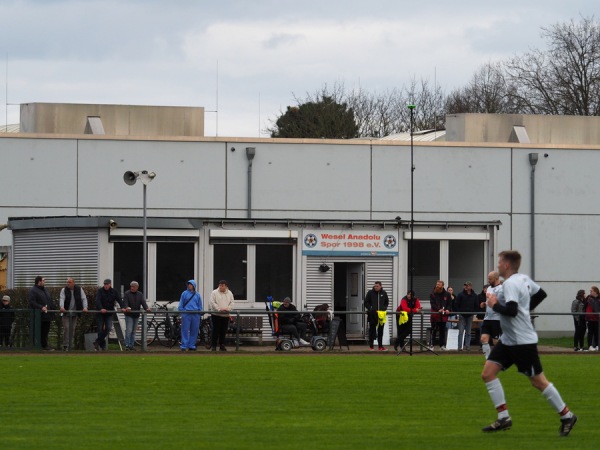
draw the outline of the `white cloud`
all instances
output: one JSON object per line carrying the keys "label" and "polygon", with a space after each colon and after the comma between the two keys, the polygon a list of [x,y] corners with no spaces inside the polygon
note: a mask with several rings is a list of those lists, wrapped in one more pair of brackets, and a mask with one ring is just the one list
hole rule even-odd
{"label": "white cloud", "polygon": [[[362,1],[344,0],[293,2],[289,0],[223,0],[216,2],[185,0],[169,3],[157,0],[5,0],[0,3],[0,17],[6,18],[0,28],[0,55],[9,54],[8,103],[39,101],[204,106],[210,110],[216,107],[217,67],[218,60],[219,135],[257,136],[259,119],[264,124],[293,101],[292,92],[302,98],[304,94],[336,81],[382,91],[407,84],[411,78],[437,78],[438,84],[447,90],[466,83],[480,65],[490,60],[502,59],[540,44],[538,27],[593,13],[595,7],[584,0],[533,0],[526,2],[511,0],[495,4],[471,0],[456,2],[434,0],[424,3],[410,3],[387,0]],[[3,57],[0,61],[0,105],[5,103],[5,65]],[[215,114],[209,113],[206,118],[206,134],[214,134]],[[9,122],[18,121],[18,108],[9,104]],[[0,123],[7,121],[4,106],[0,111]]]}

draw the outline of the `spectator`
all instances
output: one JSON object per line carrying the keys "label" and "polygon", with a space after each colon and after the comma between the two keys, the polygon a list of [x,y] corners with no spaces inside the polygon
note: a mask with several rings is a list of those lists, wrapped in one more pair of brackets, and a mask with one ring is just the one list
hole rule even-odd
{"label": "spectator", "polygon": [[444,288],[444,281],[438,280],[434,289],[430,296],[431,315],[430,317],[432,328],[431,332],[430,347],[433,351],[433,347],[436,336],[439,337],[439,343],[441,350],[446,350],[446,325],[450,311],[450,295]]}
{"label": "spectator", "polygon": [[486,359],[489,357],[491,351],[490,344],[490,338],[493,345],[496,345],[501,335],[500,314],[487,305],[486,300],[486,295],[496,295],[496,297],[501,297],[502,285],[497,271],[493,271],[488,274],[488,280],[489,286],[484,291],[483,299],[479,295],[480,309],[485,308],[486,312],[481,328],[481,338],[482,349]]}
{"label": "spectator", "polygon": [[382,284],[380,281],[376,281],[372,290],[369,290],[365,296],[364,305],[367,312],[367,316],[369,327],[369,347],[372,352],[374,349],[374,345],[375,337],[377,337],[379,351],[388,351],[383,345],[383,337],[384,325],[380,324],[378,312],[381,311],[386,312],[389,304],[388,294],[382,288]]}
{"label": "spectator", "polygon": [[96,308],[98,311],[96,317],[98,332],[98,336],[94,343],[94,347],[96,351],[100,350],[105,351],[107,347],[106,339],[108,337],[113,325],[113,317],[115,310],[115,302],[119,305],[123,312],[126,312],[124,305],[117,291],[112,287],[112,283],[110,279],[105,279],[102,287],[98,289],[95,302]]}
{"label": "spectator", "polygon": [[403,312],[407,313],[407,320],[401,323],[402,314],[398,314],[396,322],[398,326],[397,333],[397,338],[394,347],[395,351],[401,350],[404,346],[404,341],[409,334],[411,333],[412,327],[413,314],[421,312],[421,307],[420,300],[415,297],[414,291],[409,290],[406,296],[402,298],[400,304],[395,311],[399,312]]}
{"label": "spectator", "polygon": [[599,318],[598,313],[600,313],[600,292],[597,286],[592,286],[590,290],[590,294],[587,298],[586,309],[586,314],[585,318],[587,323],[588,333],[588,351],[598,351]]}
{"label": "spectator", "polygon": [[88,303],[86,295],[83,289],[79,286],[75,284],[74,278],[70,277],[66,279],[66,286],[60,290],[59,305],[62,317],[63,333],[63,351],[67,351],[71,349],[78,317],[82,311],[88,313]]}
{"label": "spectator", "polygon": [[150,313],[151,311],[146,302],[145,297],[142,292],[139,291],[139,283],[136,281],[131,281],[129,290],[124,293],[123,304],[125,315],[126,330],[125,333],[125,346],[127,351],[134,351],[136,327],[140,316],[139,312],[141,308]]}
{"label": "spectator", "polygon": [[471,281],[465,282],[463,291],[459,293],[455,300],[454,311],[459,313],[459,325],[458,348],[459,351],[465,350],[470,351],[471,336],[472,326],[474,315],[479,309],[478,295],[473,291],[473,287]]}
{"label": "spectator", "polygon": [[230,312],[234,306],[234,297],[232,292],[228,288],[227,280],[220,280],[217,288],[211,294],[209,308],[211,312],[211,319],[213,327],[211,339],[211,350],[215,351],[218,344],[220,351],[227,351],[224,343],[229,322]]}
{"label": "spectator", "polygon": [[28,302],[31,309],[37,309],[41,310],[41,331],[40,335],[41,339],[41,348],[48,351],[54,351],[54,348],[50,347],[48,341],[48,337],[51,323],[54,318],[54,313],[55,305],[49,291],[45,287],[45,279],[40,276],[35,276],[35,285],[30,290],[28,294]]}
{"label": "spectator", "polygon": [[285,334],[289,334],[294,338],[298,340],[301,345],[311,345],[306,340],[307,324],[302,319],[301,315],[297,312],[297,308],[291,303],[290,297],[285,297],[282,303],[278,308],[278,312],[285,312],[278,315],[279,327],[280,331]]}
{"label": "spectator", "polygon": [[574,327],[574,351],[584,351],[584,340],[586,332],[586,322],[584,313],[586,309],[586,303],[585,292],[583,289],[578,291],[575,300],[573,300],[571,307],[571,312],[573,313]]}
{"label": "spectator", "polygon": [[10,302],[11,298],[7,295],[3,295],[0,307],[0,346],[6,348],[10,348],[12,345],[11,338],[11,334],[13,323],[15,319],[15,313],[12,309]]}
{"label": "spectator", "polygon": [[[187,281],[187,289],[181,295],[179,303],[178,310],[182,312],[181,335],[181,343],[180,347],[181,351],[196,351],[196,341],[197,341],[201,317],[199,312],[203,310],[203,305],[201,296],[197,291],[197,286],[194,279]],[[199,313],[191,313],[196,310]]]}
{"label": "spectator", "polygon": [[[450,302],[449,307],[450,311],[454,311],[454,306],[456,298],[453,287],[448,286],[447,291],[450,296]],[[453,314],[452,314],[450,315],[449,316],[449,320],[447,323],[447,328],[449,329],[456,328],[457,324],[453,322],[450,322],[451,318],[453,320],[458,318],[458,316]]]}

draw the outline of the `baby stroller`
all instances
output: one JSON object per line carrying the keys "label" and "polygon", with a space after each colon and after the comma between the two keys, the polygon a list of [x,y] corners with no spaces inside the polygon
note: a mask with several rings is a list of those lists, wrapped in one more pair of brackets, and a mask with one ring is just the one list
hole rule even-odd
{"label": "baby stroller", "polygon": [[276,337],[276,351],[289,351],[294,348],[305,347],[309,346],[315,351],[324,351],[327,346],[327,338],[318,334],[317,322],[314,316],[310,313],[303,316],[303,320],[307,323],[308,329],[313,333],[308,345],[303,345],[295,338],[284,334],[279,325],[279,316],[277,310],[281,304],[279,301],[274,301],[269,296],[266,306],[266,310],[274,313],[269,314],[269,320],[272,330],[272,335]]}

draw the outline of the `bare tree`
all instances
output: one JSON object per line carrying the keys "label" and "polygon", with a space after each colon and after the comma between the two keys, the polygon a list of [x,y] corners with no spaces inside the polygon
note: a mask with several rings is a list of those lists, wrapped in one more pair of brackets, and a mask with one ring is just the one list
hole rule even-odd
{"label": "bare tree", "polygon": [[506,76],[514,88],[511,94],[523,113],[543,114],[600,115],[600,23],[591,18],[582,18],[580,22],[558,23],[542,30],[541,35],[549,41],[548,50],[533,50],[522,56],[516,56],[504,64]]}
{"label": "bare tree", "polygon": [[446,109],[448,113],[490,113],[494,114],[503,113],[517,113],[520,111],[518,102],[516,104],[517,97],[513,94],[515,87],[507,81],[503,69],[502,63],[496,62],[497,63],[489,62],[479,68],[470,81],[465,87],[452,91],[446,99]]}

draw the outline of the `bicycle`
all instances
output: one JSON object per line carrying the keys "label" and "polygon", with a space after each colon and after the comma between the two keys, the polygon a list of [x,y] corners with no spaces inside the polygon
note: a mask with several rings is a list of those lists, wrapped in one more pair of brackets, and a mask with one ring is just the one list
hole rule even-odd
{"label": "bicycle", "polygon": [[[164,305],[159,303],[155,302],[152,308],[154,312],[150,315],[146,315],[146,324],[147,328],[146,339],[146,344],[151,345],[157,338],[157,328],[160,323],[165,320],[164,317],[168,309],[167,305],[172,302],[170,302]],[[142,343],[141,337],[142,335],[142,325],[139,321],[136,330],[136,337],[135,344],[141,347]],[[162,317],[162,321],[159,321],[160,317]]]}
{"label": "bicycle", "polygon": [[197,340],[197,345],[203,345],[207,349],[211,349],[212,322],[210,316],[209,316],[201,320],[200,327]]}
{"label": "bicycle", "polygon": [[166,311],[164,320],[156,325],[156,338],[161,345],[171,348],[181,342],[181,316],[176,313],[170,313],[168,310],[168,305],[174,302],[172,300],[160,308]]}

